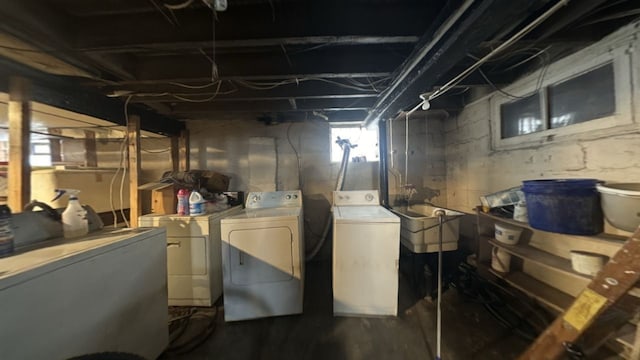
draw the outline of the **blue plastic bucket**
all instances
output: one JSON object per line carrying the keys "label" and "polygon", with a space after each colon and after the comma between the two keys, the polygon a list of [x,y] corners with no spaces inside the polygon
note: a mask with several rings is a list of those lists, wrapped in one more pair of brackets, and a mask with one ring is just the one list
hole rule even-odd
{"label": "blue plastic bucket", "polygon": [[523,190],[526,200],[529,223],[533,228],[553,232],[578,235],[593,235],[603,232],[604,224],[599,194],[596,188],[598,180],[594,179],[550,179],[548,180],[533,180],[523,181]]}

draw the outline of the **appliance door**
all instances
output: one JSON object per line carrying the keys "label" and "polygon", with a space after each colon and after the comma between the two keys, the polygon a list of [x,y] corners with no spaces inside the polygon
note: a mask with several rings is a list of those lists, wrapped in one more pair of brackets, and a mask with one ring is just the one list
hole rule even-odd
{"label": "appliance door", "polygon": [[334,314],[373,315],[397,315],[398,281],[399,238],[400,234],[399,223],[345,223],[335,221],[334,226],[333,265],[333,280]]}
{"label": "appliance door", "polygon": [[229,239],[228,256],[230,268],[230,280],[233,285],[246,285],[287,281],[291,281],[294,277],[293,235],[290,227],[281,227],[270,227],[251,229],[240,229],[229,232]]}

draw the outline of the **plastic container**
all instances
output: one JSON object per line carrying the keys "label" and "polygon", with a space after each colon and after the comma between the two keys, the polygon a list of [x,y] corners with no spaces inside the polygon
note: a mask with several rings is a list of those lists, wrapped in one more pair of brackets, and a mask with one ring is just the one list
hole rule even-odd
{"label": "plastic container", "polygon": [[521,222],[528,223],[528,217],[527,213],[526,202],[525,201],[521,201],[514,205],[513,220]]}
{"label": "plastic container", "polygon": [[520,236],[522,232],[522,228],[515,227],[506,225],[505,224],[495,223],[495,239],[500,242],[509,245],[514,245],[518,243]]}
{"label": "plastic container", "polygon": [[610,224],[617,228],[627,231],[634,232],[640,225],[640,183],[620,183],[618,184],[612,184],[598,185],[596,189],[600,192],[603,212],[605,217]]}
{"label": "plastic container", "polygon": [[607,256],[599,254],[582,251],[573,250],[570,252],[571,256],[571,262],[573,270],[579,273],[591,276],[595,276],[603,267],[608,260]]}
{"label": "plastic container", "polygon": [[204,199],[200,193],[196,191],[192,191],[189,197],[189,216],[195,216],[202,215],[206,213],[205,208],[205,203]]}
{"label": "plastic container", "polygon": [[578,235],[593,235],[603,232],[604,224],[599,194],[596,188],[597,179],[551,179],[549,180],[532,180],[524,181],[523,189],[526,198],[528,219],[531,227],[546,231]]}
{"label": "plastic container", "polygon": [[179,189],[177,193],[177,215],[189,215],[190,211],[190,207],[189,200],[190,194],[189,190],[185,189]]}
{"label": "plastic container", "polygon": [[63,237],[68,239],[83,236],[89,233],[89,227],[87,217],[87,212],[80,203],[78,198],[79,190],[73,189],[56,189],[56,196],[53,201],[56,200],[64,195],[68,195],[69,197],[68,203],[66,208],[62,214]]}
{"label": "plastic container", "polygon": [[491,267],[496,271],[503,273],[508,273],[510,269],[511,254],[505,250],[498,247],[493,247],[492,252],[492,256]]}
{"label": "plastic container", "polygon": [[14,236],[11,227],[11,212],[10,208],[6,205],[0,205],[0,258],[3,257],[10,256],[14,251]]}

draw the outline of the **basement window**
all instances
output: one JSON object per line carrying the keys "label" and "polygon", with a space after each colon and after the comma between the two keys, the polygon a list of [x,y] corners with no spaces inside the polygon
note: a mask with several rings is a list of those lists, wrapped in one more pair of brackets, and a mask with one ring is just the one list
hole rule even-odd
{"label": "basement window", "polygon": [[379,157],[378,144],[378,135],[377,130],[371,130],[355,125],[337,125],[331,127],[330,147],[331,151],[331,162],[342,162],[343,150],[336,142],[338,138],[343,139],[348,139],[352,145],[358,145],[350,150],[350,162],[365,162],[378,161]]}
{"label": "basement window", "polygon": [[33,166],[52,166],[51,157],[51,151],[49,142],[35,142],[31,144],[30,164]]}
{"label": "basement window", "polygon": [[609,116],[616,112],[613,63],[608,63],[602,66],[570,79],[544,88],[537,93],[509,102],[500,105],[501,135],[502,139],[563,127]]}
{"label": "basement window", "polygon": [[528,75],[500,91],[493,93],[489,99],[491,112],[491,136],[492,148],[496,150],[513,149],[543,144],[552,141],[583,139],[600,136],[605,132],[610,135],[628,132],[633,126],[634,111],[633,104],[633,97],[635,77],[631,70],[637,65],[623,44],[616,48],[604,43],[598,47],[587,48]]}

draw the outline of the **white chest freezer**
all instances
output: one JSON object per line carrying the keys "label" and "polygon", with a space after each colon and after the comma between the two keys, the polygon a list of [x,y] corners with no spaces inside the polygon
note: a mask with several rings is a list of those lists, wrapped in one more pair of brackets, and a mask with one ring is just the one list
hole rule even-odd
{"label": "white chest freezer", "polygon": [[0,359],[42,359],[61,360],[83,355],[104,352],[125,352],[151,359],[157,358],[168,345],[165,232],[161,229],[105,230],[75,241],[55,240],[20,250],[13,256],[0,259]]}

